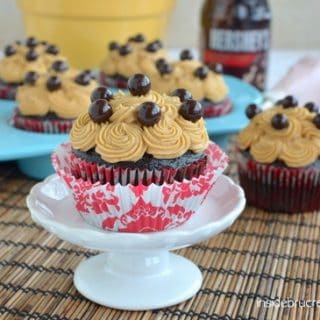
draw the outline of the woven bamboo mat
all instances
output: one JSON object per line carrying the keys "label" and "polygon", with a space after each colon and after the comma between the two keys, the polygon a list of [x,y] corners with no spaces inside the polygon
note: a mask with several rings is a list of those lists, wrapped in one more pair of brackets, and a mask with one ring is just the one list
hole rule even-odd
{"label": "woven bamboo mat", "polygon": [[[35,182],[23,176],[13,164],[0,164],[0,319],[53,319],[57,320],[78,319],[123,319],[127,320],[174,319],[320,319],[320,310],[314,302],[313,307],[302,307],[307,301],[320,299],[320,216],[316,213],[300,215],[272,214],[261,212],[253,208],[247,208],[234,225],[223,233],[206,242],[179,251],[180,254],[194,261],[201,268],[204,278],[201,290],[190,300],[179,305],[155,311],[143,312],[123,312],[99,306],[83,298],[75,289],[72,282],[73,271],[80,261],[96,253],[69,244],[50,234],[33,223],[26,207],[25,198],[28,192]],[[230,176],[235,174],[235,167],[231,165],[229,171]],[[289,308],[292,302],[296,303],[295,307]]]}

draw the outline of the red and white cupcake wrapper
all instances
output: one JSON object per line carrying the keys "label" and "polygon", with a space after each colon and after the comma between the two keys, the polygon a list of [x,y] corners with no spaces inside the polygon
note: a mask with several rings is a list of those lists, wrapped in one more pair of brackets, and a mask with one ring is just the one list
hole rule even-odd
{"label": "red and white cupcake wrapper", "polygon": [[110,76],[109,76],[102,72],[100,72],[99,79],[100,84],[110,87],[121,89],[127,89],[127,81],[123,79],[116,79]]}
{"label": "red and white cupcake wrapper", "polygon": [[43,120],[39,119],[36,119],[19,115],[18,110],[19,109],[15,109],[12,117],[11,122],[14,127],[28,131],[36,132],[41,133],[59,134],[65,133],[69,133],[72,127],[73,120],[57,119],[54,120],[50,119]]}
{"label": "red and white cupcake wrapper", "polygon": [[146,169],[135,169],[116,167],[108,167],[84,160],[81,159],[76,156],[72,156],[70,159],[70,164],[71,174],[77,178],[81,178],[84,180],[89,180],[92,184],[98,181],[102,184],[109,183],[112,185],[119,183],[122,185],[132,184],[133,185],[140,183],[144,185],[169,183],[172,183],[176,180],[181,182],[184,178],[189,180],[194,177],[198,177],[205,172],[207,158],[205,157],[187,166],[180,168],[166,168],[150,170]]}
{"label": "red and white cupcake wrapper", "polygon": [[10,85],[3,83],[0,82],[0,99],[12,100],[16,100],[15,99],[16,92],[18,85]]}
{"label": "red and white cupcake wrapper", "polygon": [[300,213],[314,211],[320,209],[320,167],[298,168],[291,168],[258,163],[254,160],[245,156],[238,149],[237,154],[240,183],[245,192],[248,204],[264,210],[273,212]]}
{"label": "red and white cupcake wrapper", "polygon": [[231,100],[228,98],[225,99],[225,100],[220,103],[211,103],[208,101],[201,102],[203,107],[204,115],[205,118],[218,117],[227,114],[232,111],[232,107],[233,108]]}
{"label": "red and white cupcake wrapper", "polygon": [[122,232],[147,232],[160,231],[176,227],[187,221],[198,209],[206,197],[210,189],[227,166],[229,157],[216,145],[212,142],[205,152],[208,157],[205,174],[191,180],[176,181],[170,184],[165,182],[161,185],[151,184],[147,186],[142,184],[135,185],[129,184],[124,186],[120,184],[113,185],[109,183],[103,184],[99,182],[93,183],[73,176],[71,170],[73,154],[70,142],[59,146],[52,156],[52,162],[56,171],[71,191],[78,211],[87,223],[106,230]]}

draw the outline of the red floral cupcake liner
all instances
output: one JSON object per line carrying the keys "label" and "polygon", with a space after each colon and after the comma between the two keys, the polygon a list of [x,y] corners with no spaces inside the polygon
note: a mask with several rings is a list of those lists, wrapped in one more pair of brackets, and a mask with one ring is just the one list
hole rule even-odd
{"label": "red floral cupcake liner", "polygon": [[14,127],[28,131],[36,132],[41,133],[60,134],[65,133],[69,133],[72,128],[73,120],[58,119],[47,119],[45,120],[22,116],[19,114],[18,109],[15,109],[12,117],[11,122]]}
{"label": "red floral cupcake liner", "polygon": [[264,210],[273,212],[296,213],[300,213],[312,211],[320,209],[320,167],[298,168],[291,168],[257,163],[256,161],[246,156],[240,151],[237,152],[238,162],[238,167],[240,183],[245,192],[248,204]]}
{"label": "red floral cupcake liner", "polygon": [[228,156],[216,145],[211,143],[205,152],[208,160],[204,174],[190,180],[176,181],[159,185],[153,183],[147,186],[142,184],[135,185],[129,184],[124,186],[119,183],[113,186],[109,183],[103,184],[99,182],[94,183],[72,175],[72,163],[74,156],[70,142],[59,146],[52,156],[52,162],[56,171],[70,190],[75,202],[76,209],[86,222],[99,228],[112,231],[125,232],[147,232],[160,231],[176,227],[184,223],[197,211],[216,181],[228,164]]}
{"label": "red floral cupcake liner", "polygon": [[110,76],[109,76],[102,72],[101,71],[99,76],[100,84],[110,87],[121,89],[127,89],[127,80],[123,79],[116,79]]}
{"label": "red floral cupcake liner", "polygon": [[18,85],[8,85],[1,82],[0,83],[0,99],[12,100],[16,100],[15,99],[16,92]]}
{"label": "red floral cupcake liner", "polygon": [[218,117],[227,114],[232,111],[232,107],[233,108],[231,100],[228,98],[219,103],[212,103],[209,101],[203,101],[201,102],[203,107],[204,112],[204,116],[205,118]]}
{"label": "red floral cupcake liner", "polygon": [[207,158],[205,157],[189,165],[182,168],[165,168],[157,170],[123,168],[119,167],[109,168],[92,162],[88,162],[77,157],[76,155],[70,158],[71,164],[71,172],[74,177],[88,180],[92,183],[99,182],[102,184],[109,183],[112,185],[119,183],[123,185],[131,184],[136,185],[140,183],[144,185],[149,185],[153,183],[159,185],[166,183],[171,183],[176,180],[181,181],[185,179],[189,180],[194,177],[198,177],[205,172]]}

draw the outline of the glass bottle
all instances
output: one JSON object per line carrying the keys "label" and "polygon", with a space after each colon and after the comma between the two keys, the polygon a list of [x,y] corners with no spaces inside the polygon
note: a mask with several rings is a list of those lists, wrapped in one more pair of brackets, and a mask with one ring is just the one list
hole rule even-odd
{"label": "glass bottle", "polygon": [[209,65],[213,65],[218,63],[223,65],[225,73],[238,77],[254,85],[261,90],[265,90],[266,80],[266,76],[270,43],[271,12],[267,0],[206,0],[202,9],[201,26],[201,52],[203,61]]}

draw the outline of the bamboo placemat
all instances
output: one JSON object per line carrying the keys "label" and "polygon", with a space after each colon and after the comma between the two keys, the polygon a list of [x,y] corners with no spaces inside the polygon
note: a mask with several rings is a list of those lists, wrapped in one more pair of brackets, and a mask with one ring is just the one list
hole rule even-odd
{"label": "bamboo placemat", "polygon": [[[319,258],[320,250],[320,216],[316,213],[300,215],[274,214],[267,213],[248,207],[234,225],[224,232],[210,240],[179,251],[180,254],[194,261],[201,268],[204,278],[201,290],[190,300],[179,305],[155,311],[141,312],[124,312],[98,306],[82,297],[75,289],[72,282],[73,271],[80,261],[96,253],[72,245],[57,238],[33,223],[26,207],[25,200],[27,194],[35,182],[23,176],[13,164],[1,163],[0,168],[0,319],[52,319],[56,320],[79,319],[123,319],[127,320],[174,319],[320,319],[320,313],[315,301],[312,307],[300,307],[296,304],[305,305],[310,300],[320,300]],[[229,174],[235,177],[235,166],[231,164]],[[296,306],[292,308],[283,306],[295,302]]]}

